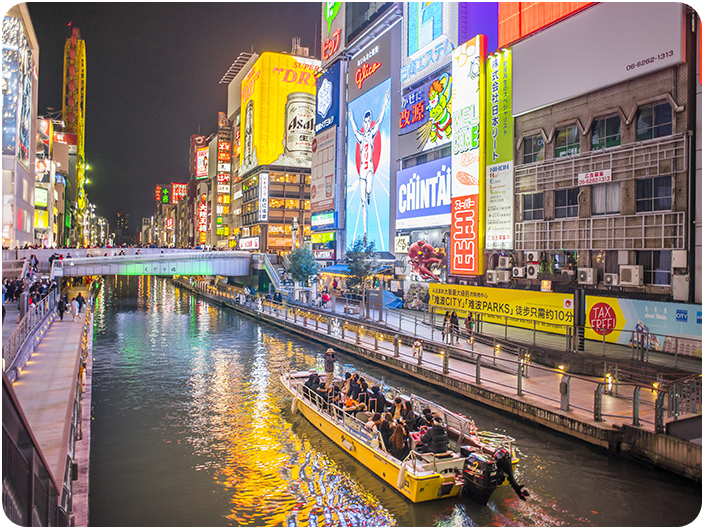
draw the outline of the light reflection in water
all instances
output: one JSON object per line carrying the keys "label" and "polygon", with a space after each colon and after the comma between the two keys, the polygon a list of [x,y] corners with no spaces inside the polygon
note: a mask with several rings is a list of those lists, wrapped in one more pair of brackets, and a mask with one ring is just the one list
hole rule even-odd
{"label": "light reflection in water", "polygon": [[[381,367],[358,364],[359,369],[473,417],[482,426],[506,431],[516,437],[521,462],[518,477],[532,493],[529,503],[520,502],[509,488],[496,492],[486,508],[456,499],[414,505],[358,464],[298,414],[290,414],[290,400],[276,378],[281,366],[322,369],[322,347],[215,307],[154,277],[108,279],[95,311],[90,526],[215,526],[220,525],[287,526],[441,526],[680,525],[693,519],[701,502],[701,491],[692,491],[686,482],[659,474],[547,431],[476,406],[435,389],[393,376]],[[646,494],[662,499],[645,511],[637,500]],[[345,362],[357,361],[342,354]]]}

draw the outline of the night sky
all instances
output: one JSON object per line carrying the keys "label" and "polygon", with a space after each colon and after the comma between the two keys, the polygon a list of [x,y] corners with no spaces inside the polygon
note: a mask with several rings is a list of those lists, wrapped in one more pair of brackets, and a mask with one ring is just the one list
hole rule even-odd
{"label": "night sky", "polygon": [[218,112],[227,110],[227,85],[218,83],[241,52],[291,52],[292,37],[300,37],[302,46],[309,47],[310,54],[320,58],[321,3],[52,3],[27,3],[39,46],[39,115],[46,113],[48,106],[61,111],[63,76],[62,72],[64,44],[73,27],[78,27],[86,46],[86,111],[85,156],[92,169],[86,175],[92,181],[86,188],[89,201],[96,204],[96,213],[107,218],[114,230],[118,210],[129,214],[131,231],[140,226],[141,218],[153,215],[155,210],[154,190],[157,184],[188,181],[189,136],[200,133],[206,136],[217,131]]}

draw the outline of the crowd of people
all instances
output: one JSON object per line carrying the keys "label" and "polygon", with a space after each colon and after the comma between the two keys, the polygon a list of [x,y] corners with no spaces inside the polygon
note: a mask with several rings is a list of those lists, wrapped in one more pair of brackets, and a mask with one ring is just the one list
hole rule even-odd
{"label": "crowd of people", "polygon": [[389,403],[378,385],[369,386],[367,382],[355,373],[346,372],[342,381],[334,383],[332,374],[334,369],[335,353],[331,348],[324,355],[326,376],[324,380],[318,373],[311,373],[303,386],[303,394],[312,401],[317,402],[321,408],[338,417],[348,414],[363,422],[370,433],[379,433],[385,450],[394,457],[402,461],[406,458],[415,443],[415,451],[421,453],[431,452],[436,454],[445,453],[448,449],[448,435],[442,419],[427,408],[418,415],[414,410],[411,402],[398,397]]}
{"label": "crowd of people", "polygon": [[15,279],[5,278],[2,282],[3,324],[6,314],[5,303],[18,302],[23,291],[28,293],[28,303],[30,307],[38,303],[51,292],[58,288],[56,281],[51,281],[45,278],[40,280],[33,280],[28,276],[33,275],[28,273],[26,278],[19,278]]}
{"label": "crowd of people", "polygon": [[[447,342],[448,344],[459,343],[460,338],[459,323],[459,318],[456,311],[447,311],[443,319],[442,334],[443,342]],[[475,320],[471,311],[468,311],[467,315],[464,320],[464,322],[467,338],[471,338],[473,334]]]}

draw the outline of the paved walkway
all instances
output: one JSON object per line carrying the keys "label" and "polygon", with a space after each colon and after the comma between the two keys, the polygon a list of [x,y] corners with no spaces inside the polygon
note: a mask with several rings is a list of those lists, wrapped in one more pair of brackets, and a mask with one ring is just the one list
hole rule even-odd
{"label": "paved walkway", "polygon": [[[562,409],[560,388],[566,374],[562,371],[532,364],[526,367],[521,378],[522,395],[518,396],[518,358],[483,344],[471,344],[461,339],[458,348],[465,351],[464,358],[449,358],[449,375],[453,378],[537,407],[543,410],[602,429],[606,429],[633,424],[633,406],[634,386],[629,384],[620,385],[617,393],[600,393],[602,421],[595,421],[595,402],[597,386],[604,382],[603,378],[569,375],[569,411]],[[356,327],[346,330],[343,338],[339,331],[334,337],[352,346],[359,346],[394,356],[393,332],[399,325],[406,334],[415,334],[427,343],[431,341],[431,331],[429,325],[417,324],[421,317],[408,318],[408,311],[389,311],[388,317],[384,312],[383,317],[392,329],[381,338],[375,340],[373,331],[368,328],[357,337]],[[305,329],[307,334],[319,332],[321,341],[325,342],[327,334],[327,317],[321,316],[317,323],[312,311],[305,321],[302,315],[309,308],[303,305],[289,306],[301,310],[294,323],[292,313],[285,317],[285,310],[269,310],[266,304],[263,310],[265,317],[275,318]],[[638,391],[640,425],[647,430],[654,431],[656,391],[643,388]],[[422,367],[438,373],[443,373],[443,356],[425,351],[422,358]],[[399,359],[411,365],[418,363],[410,346],[400,344],[398,352]],[[607,359],[617,355],[630,359],[630,349],[619,346],[607,350]],[[368,327],[378,320],[378,312],[371,311],[371,319],[360,321],[361,325]],[[322,310],[331,315],[342,314],[343,308],[338,302],[333,312],[332,307]],[[691,359],[693,372],[701,373],[701,359]],[[432,343],[442,347],[440,331],[434,331]],[[665,365],[674,365],[674,355],[662,354]],[[476,356],[481,356],[479,378],[477,378]],[[244,305],[248,308],[256,310],[257,304],[249,302]],[[413,372],[407,371],[408,376],[416,376]],[[216,293],[216,289],[210,288],[211,293]],[[564,431],[573,435],[575,431]]]}

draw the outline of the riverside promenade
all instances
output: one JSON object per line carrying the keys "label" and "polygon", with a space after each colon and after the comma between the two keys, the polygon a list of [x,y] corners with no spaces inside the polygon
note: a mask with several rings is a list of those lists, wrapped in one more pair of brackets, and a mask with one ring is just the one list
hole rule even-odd
{"label": "riverside promenade", "polygon": [[[465,339],[454,345],[443,344],[439,332],[399,317],[400,329],[394,325],[392,316],[380,324],[378,312],[372,312],[369,320],[344,316],[339,305],[338,311],[318,309],[299,304],[281,304],[259,298],[247,297],[235,287],[216,288],[205,281],[175,280],[174,284],[214,302],[321,343],[321,352],[328,347],[354,355],[399,373],[443,388],[476,401],[625,456],[643,460],[701,482],[701,437],[687,440],[666,434],[665,430],[675,418],[662,413],[667,390],[637,383],[609,382],[609,378],[574,375],[560,368],[550,368],[532,363],[525,354],[515,355],[499,342],[491,345],[477,339],[472,342]],[[688,359],[692,379],[698,377],[701,385],[701,359]],[[413,354],[413,343],[417,338],[424,342],[424,350],[421,360]],[[608,354],[602,361],[618,361]],[[631,354],[626,350],[619,353],[625,357]]]}
{"label": "riverside promenade", "polygon": [[[76,322],[67,312],[61,321],[56,311],[49,318],[49,324],[36,348],[12,385],[24,415],[37,442],[59,491],[66,483],[66,474],[71,474],[71,468],[67,461],[67,454],[78,467],[78,480],[67,480],[72,489],[72,510],[68,510],[69,526],[88,526],[88,512],[92,351],[92,312],[87,312],[87,305]],[[5,302],[6,317],[2,327],[3,344],[8,340],[17,326],[19,311],[16,303]],[[85,376],[85,388],[75,409],[77,385],[79,378],[83,353],[86,357]],[[80,292],[88,299],[87,287],[81,285],[69,292],[69,300]],[[78,432],[78,438],[72,448],[71,438],[74,427]],[[74,414],[79,414],[73,421]]]}

